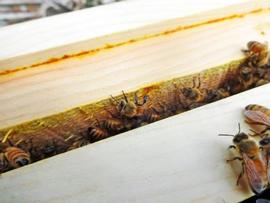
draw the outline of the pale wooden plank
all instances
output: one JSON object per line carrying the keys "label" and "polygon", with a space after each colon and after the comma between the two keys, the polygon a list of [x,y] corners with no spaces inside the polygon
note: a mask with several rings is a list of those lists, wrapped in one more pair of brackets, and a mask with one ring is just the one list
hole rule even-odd
{"label": "pale wooden plank", "polygon": [[231,141],[231,137],[219,137],[217,133],[236,133],[238,129],[237,122],[241,123],[244,130],[248,129],[243,120],[242,111],[245,106],[251,103],[256,103],[269,106],[270,100],[270,84],[260,87],[170,118],[146,126],[61,155],[3,174],[0,180],[1,201],[6,202],[74,202],[193,202],[219,203],[228,202],[238,202],[252,195],[242,186],[236,186],[236,178],[241,165],[234,165],[235,171],[224,161],[229,155],[227,148]]}
{"label": "pale wooden plank", "polygon": [[0,6],[13,5],[29,4],[41,4],[42,2],[42,0],[0,0]]}
{"label": "pale wooden plank", "polygon": [[[238,0],[233,0],[217,2],[214,0],[205,0],[199,1],[193,0],[188,2],[173,0],[166,1],[142,0],[136,1],[125,1],[100,7],[92,8],[48,18],[24,23],[19,25],[6,27],[0,29],[0,42],[1,46],[0,55],[0,68],[5,68],[30,64],[42,61],[52,57],[57,57],[82,51],[101,47],[109,43],[123,42],[139,36],[156,33],[176,26],[190,24],[200,21],[208,20],[214,17],[221,17],[225,15],[266,7],[269,7],[269,1],[265,0],[254,1]],[[226,6],[235,5],[240,5],[229,9],[222,9],[218,12],[200,15],[195,18],[189,18],[185,19],[185,17],[204,12],[222,8]],[[136,29],[165,20],[170,20],[160,26],[151,27],[147,29],[135,30]],[[26,59],[24,55],[36,53]],[[59,47],[58,51],[50,50],[55,47]],[[48,52],[37,53],[37,52],[48,50]],[[70,46],[73,42],[77,45]],[[170,19],[178,18],[178,20],[172,20]],[[128,31],[123,35],[123,31]],[[78,46],[77,42],[82,42]],[[114,35],[110,34],[117,33]]]}
{"label": "pale wooden plank", "polygon": [[0,104],[0,127],[4,127],[32,119],[52,114],[72,107],[106,98],[110,95],[120,94],[121,90],[127,91],[136,89],[151,83],[192,73],[201,71],[214,66],[223,64],[242,57],[241,50],[249,40],[270,41],[270,12],[263,13],[246,16],[245,18],[231,20],[174,33],[170,35],[162,36],[104,51],[98,54],[83,57],[66,59],[62,61],[7,75],[0,76]]}

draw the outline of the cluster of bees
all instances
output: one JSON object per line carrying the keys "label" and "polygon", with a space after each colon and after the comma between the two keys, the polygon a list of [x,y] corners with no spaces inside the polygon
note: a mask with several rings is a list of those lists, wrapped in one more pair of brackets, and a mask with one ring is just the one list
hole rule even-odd
{"label": "cluster of bees", "polygon": [[4,172],[8,170],[20,167],[47,157],[89,144],[109,137],[159,120],[197,107],[232,95],[269,82],[270,80],[270,68],[267,43],[261,43],[254,41],[247,43],[247,49],[243,51],[246,56],[246,58],[237,69],[235,73],[227,77],[217,88],[213,89],[205,88],[201,86],[201,81],[200,76],[193,78],[193,85],[189,87],[183,85],[171,84],[173,91],[169,90],[164,90],[164,92],[169,92],[173,99],[158,99],[150,100],[148,95],[144,95],[140,100],[135,92],[133,99],[129,99],[122,90],[122,98],[118,100],[111,95],[109,107],[104,106],[105,116],[97,116],[96,119],[92,118],[90,123],[85,127],[83,127],[83,131],[71,135],[67,138],[53,129],[46,129],[38,136],[29,136],[24,140],[14,144],[8,139],[4,138],[0,144],[0,172]]}
{"label": "cluster of bees", "polygon": [[[257,125],[262,126],[264,129],[259,132],[252,130],[253,134],[248,134],[241,132],[239,124],[239,130],[236,135],[220,134],[222,136],[233,136],[233,141],[234,145],[229,146],[229,148],[237,150],[240,156],[237,156],[232,159],[226,161],[229,162],[237,160],[242,161],[242,170],[238,177],[237,182],[237,186],[241,178],[245,173],[248,182],[250,187],[255,194],[260,194],[264,192],[269,187],[270,183],[270,139],[268,131],[270,129],[270,109],[259,105],[249,105],[245,107],[244,114],[247,123],[251,125],[254,129]],[[251,137],[258,136],[260,137],[259,144]]]}
{"label": "cluster of bees", "polygon": [[122,90],[123,98],[119,102],[111,95],[111,102],[115,108],[114,113],[106,109],[110,117],[100,121],[96,119],[96,123],[92,126],[88,128],[88,133],[86,134],[87,138],[86,139],[91,143],[95,142],[113,135],[132,129],[138,127],[147,123],[151,123],[161,119],[161,116],[157,110],[153,106],[146,105],[149,98],[146,96],[143,97],[143,101],[140,103],[136,92],[134,96],[134,101],[130,101]]}
{"label": "cluster of bees", "polygon": [[221,99],[257,86],[259,86],[270,82],[270,69],[268,49],[267,43],[262,43],[255,41],[250,41],[247,45],[247,49],[242,51],[247,57],[237,70],[237,74],[233,74],[234,77],[228,79],[216,89],[212,89],[202,88],[200,77],[194,78],[192,87],[187,87],[174,85],[176,90],[175,95],[180,99],[172,101],[177,104],[170,104],[166,106],[159,103],[158,107],[153,105],[147,105],[148,97],[146,94],[143,98],[143,103],[138,103],[138,97],[135,92],[134,101],[129,101],[123,91],[123,99],[119,101],[112,97],[112,102],[116,109],[116,115],[109,111],[110,117],[102,121],[97,121],[95,126],[89,128],[88,137],[90,143],[95,142],[108,137],[143,125],[147,123],[151,123],[174,114],[177,112],[181,112],[195,108]]}
{"label": "cluster of bees", "polygon": [[196,85],[195,77],[193,80],[193,86],[180,88],[179,87],[182,100],[182,106],[187,110],[209,103],[216,101],[235,94],[270,82],[270,68],[268,46],[267,42],[262,43],[255,41],[250,41],[247,45],[247,49],[242,50],[246,57],[243,63],[240,64],[236,71],[236,74],[229,75],[227,79],[216,89],[201,88],[201,83],[199,77]]}

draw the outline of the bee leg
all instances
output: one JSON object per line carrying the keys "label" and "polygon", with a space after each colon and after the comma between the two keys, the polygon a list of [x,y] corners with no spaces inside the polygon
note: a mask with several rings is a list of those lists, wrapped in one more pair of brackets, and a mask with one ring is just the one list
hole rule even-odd
{"label": "bee leg", "polygon": [[270,129],[268,128],[265,129],[260,132],[256,132],[255,130],[251,129],[249,130],[255,134],[250,134],[250,136],[261,136],[259,137],[264,138],[268,136],[266,132]]}
{"label": "bee leg", "polygon": [[242,170],[237,179],[236,185],[238,186],[241,178],[243,176],[244,172],[244,163],[242,163]]}
{"label": "bee leg", "polygon": [[227,160],[226,161],[227,163],[233,161],[237,160],[242,161],[244,159],[240,157],[234,157],[233,159]]}
{"label": "bee leg", "polygon": [[143,104],[145,104],[148,100],[149,98],[146,94],[143,98]]}
{"label": "bee leg", "polygon": [[260,123],[252,121],[246,120],[244,121],[248,124],[255,125],[260,125],[264,126],[265,124]]}
{"label": "bee leg", "polygon": [[231,145],[227,148],[230,149],[236,149],[236,147],[237,146]]}
{"label": "bee leg", "polygon": [[241,50],[245,55],[249,56],[250,54],[250,50],[245,49],[241,49]]}
{"label": "bee leg", "polygon": [[134,101],[137,106],[142,106],[146,103],[149,98],[146,94],[143,98],[143,102],[140,104],[138,100],[137,92],[136,92],[134,97]]}

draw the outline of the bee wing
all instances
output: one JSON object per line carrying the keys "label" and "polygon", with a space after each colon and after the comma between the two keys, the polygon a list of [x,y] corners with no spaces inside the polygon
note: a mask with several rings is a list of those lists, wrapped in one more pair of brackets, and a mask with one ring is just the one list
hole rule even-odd
{"label": "bee wing", "polygon": [[266,168],[263,161],[260,159],[254,159],[254,160],[248,157],[247,155],[243,154],[244,168],[244,170],[247,176],[249,184],[251,188],[254,193],[259,194],[263,192],[266,188],[268,184],[268,180],[267,175]]}
{"label": "bee wing", "polygon": [[248,110],[244,111],[245,118],[246,117],[251,120],[257,123],[263,124],[267,126],[270,126],[270,117],[264,113],[259,111],[249,110]]}

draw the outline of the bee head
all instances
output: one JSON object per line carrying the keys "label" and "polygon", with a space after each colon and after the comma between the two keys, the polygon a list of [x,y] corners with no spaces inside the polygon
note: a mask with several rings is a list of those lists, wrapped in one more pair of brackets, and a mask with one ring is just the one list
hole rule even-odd
{"label": "bee head", "polygon": [[218,134],[221,136],[232,136],[233,138],[233,143],[238,144],[242,141],[245,140],[249,139],[249,136],[246,134],[242,132],[241,131],[240,123],[238,123],[238,127],[239,129],[237,134],[236,135],[226,134]]}
{"label": "bee head", "polygon": [[237,134],[236,134],[233,139],[233,141],[236,145],[237,144],[244,140],[249,139],[248,135],[242,132]]}
{"label": "bee head", "polygon": [[247,47],[250,49],[255,45],[259,43],[260,44],[259,42],[255,41],[250,41],[247,43]]}
{"label": "bee head", "polygon": [[241,67],[240,73],[241,77],[245,80],[249,80],[251,77],[252,72],[252,68],[251,67],[243,66],[245,67]]}
{"label": "bee head", "polygon": [[194,89],[196,88],[192,88],[188,87],[189,88],[183,88],[182,90],[182,94],[186,97],[192,99],[196,99],[198,95],[198,92]]}
{"label": "bee head", "polygon": [[265,137],[267,138],[263,138],[261,141],[260,139],[259,143],[262,147],[263,146],[270,144],[270,137]]}
{"label": "bee head", "polygon": [[125,100],[121,100],[118,107],[121,114],[128,117],[133,117],[136,113],[136,111],[137,107],[135,103],[131,102],[126,102]]}

